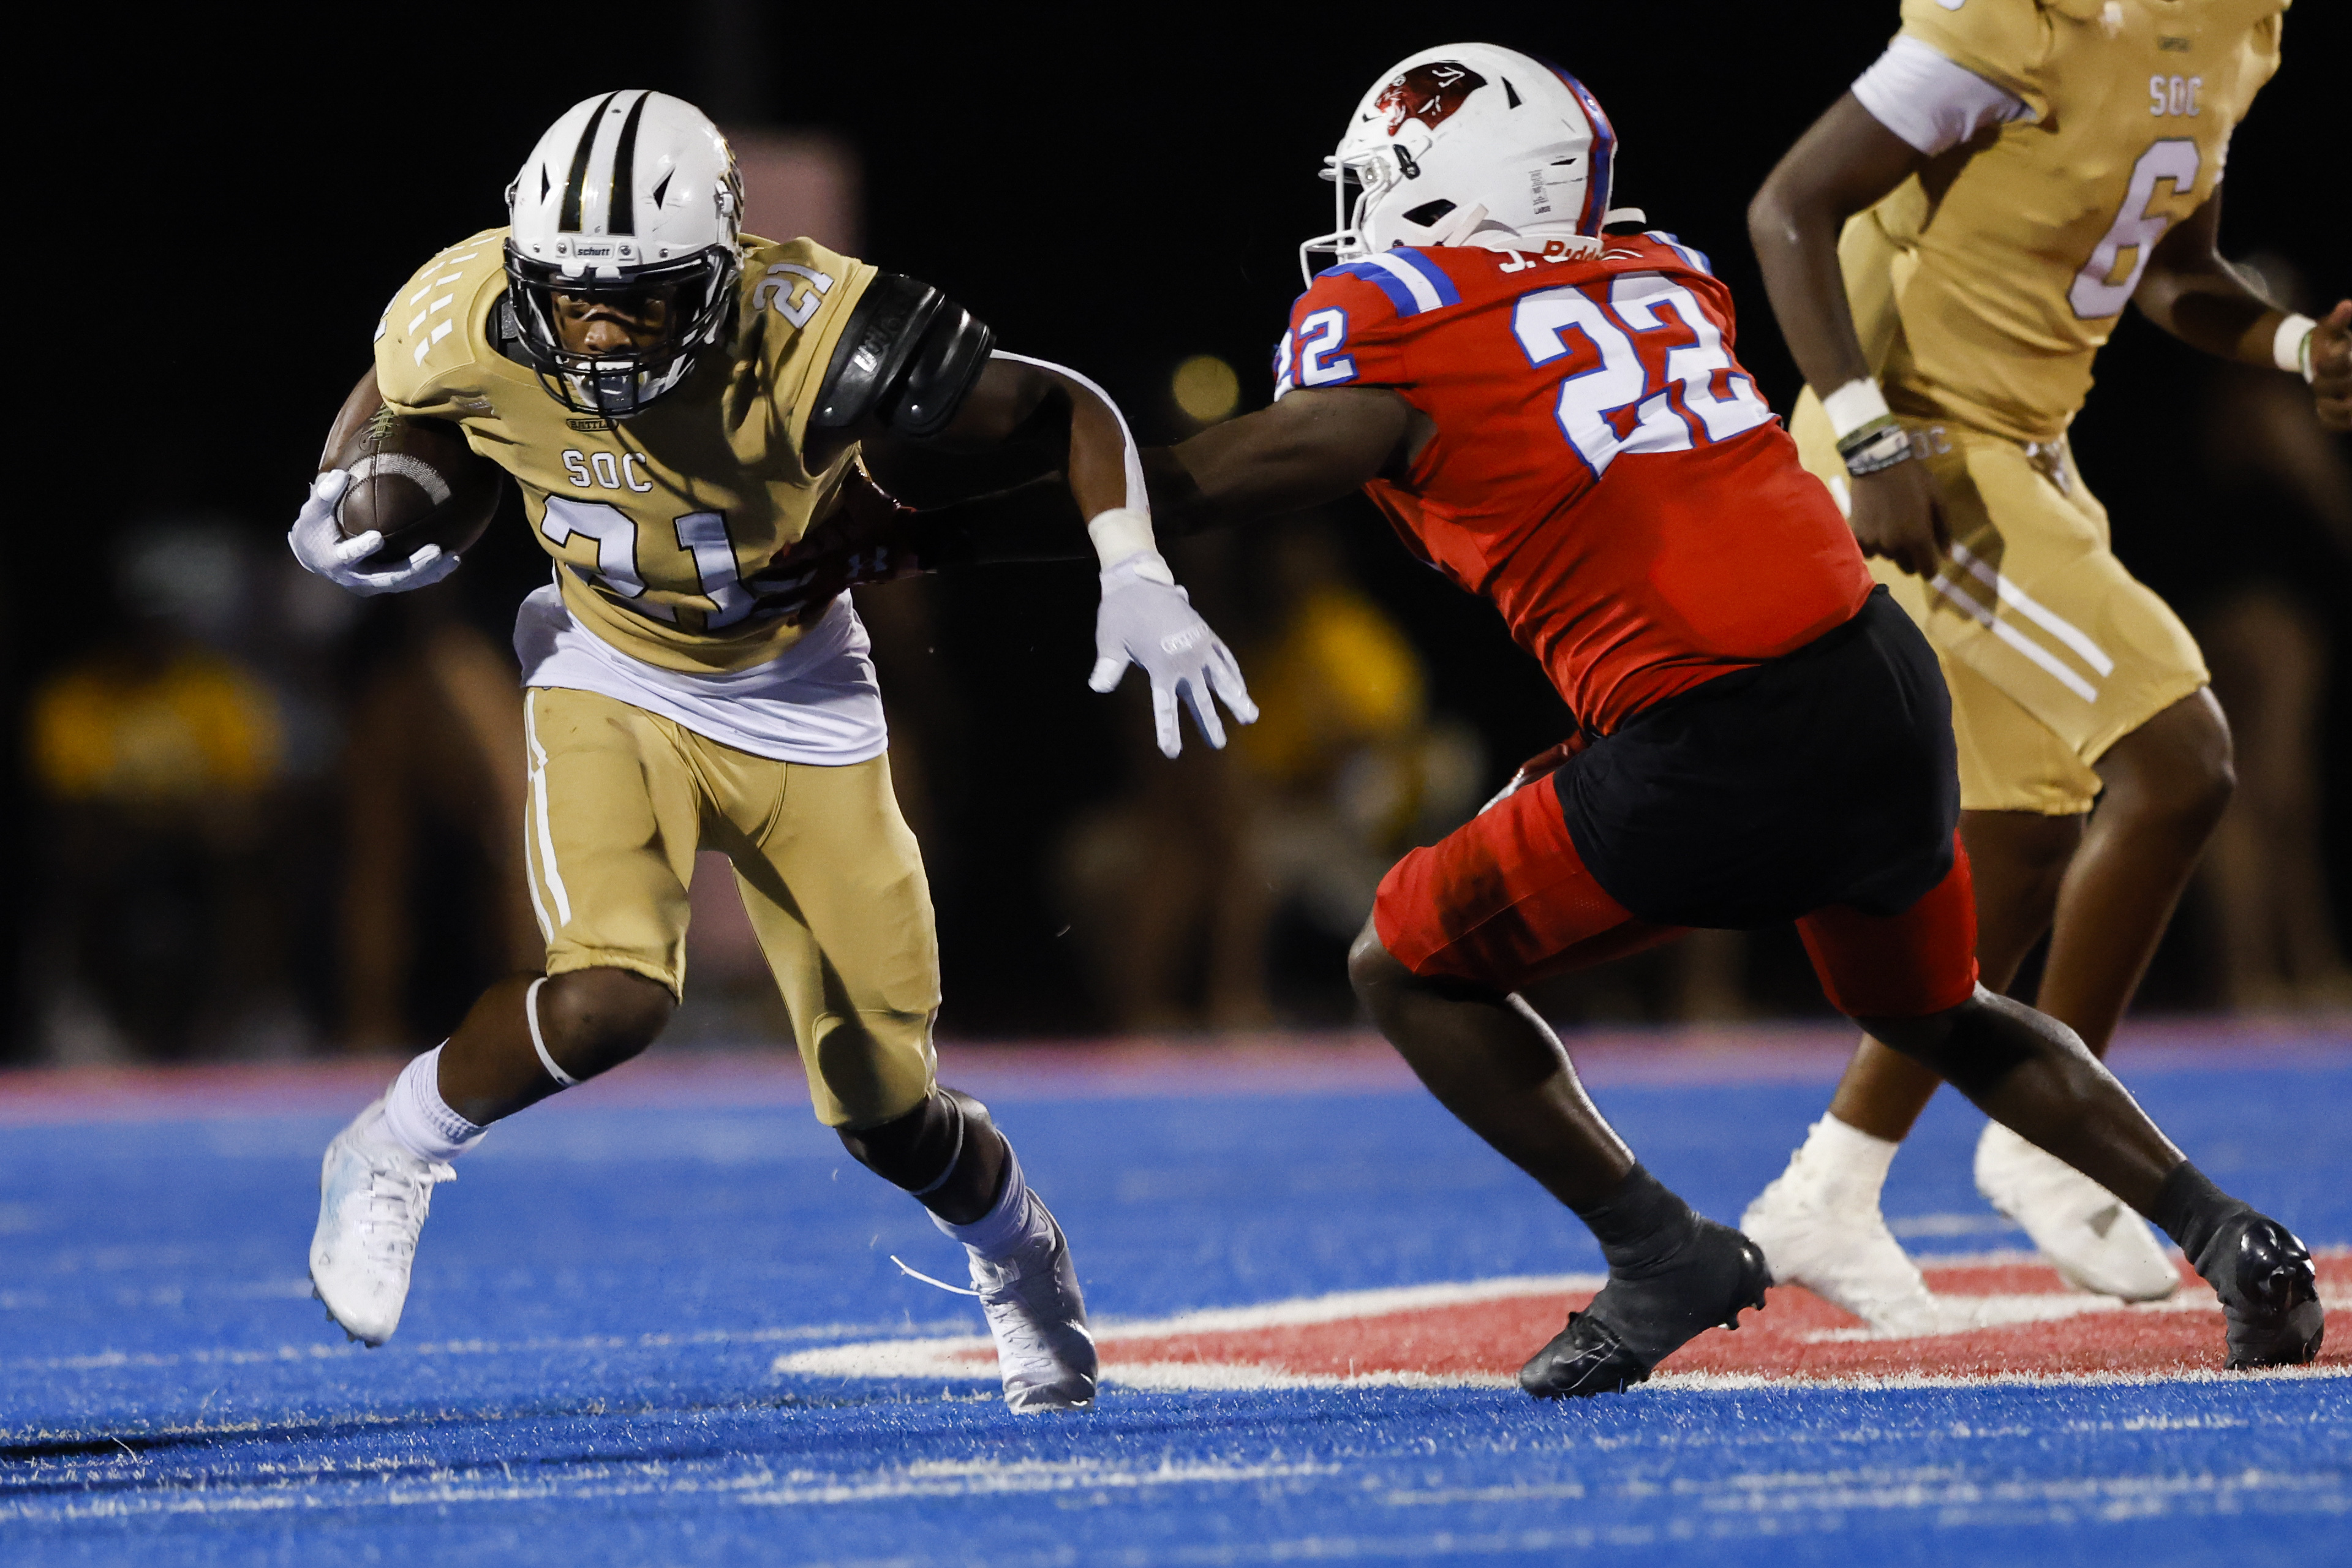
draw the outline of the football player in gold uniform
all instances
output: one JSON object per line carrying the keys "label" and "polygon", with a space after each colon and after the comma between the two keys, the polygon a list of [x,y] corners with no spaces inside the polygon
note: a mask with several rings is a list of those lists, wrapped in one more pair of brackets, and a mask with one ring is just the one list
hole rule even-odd
{"label": "football player in gold uniform", "polygon": [[[1077,374],[993,350],[990,331],[929,287],[798,239],[779,243],[739,234],[741,191],[726,142],[693,106],[655,92],[619,91],[579,103],[546,133],[508,193],[511,223],[440,252],[395,294],[376,333],[375,365],[346,408],[448,421],[515,479],[553,579],[523,604],[516,634],[527,692],[530,889],[548,942],[544,972],[493,985],[446,1044],[420,1057],[329,1148],[310,1272],[330,1315],[355,1338],[380,1344],[397,1326],[432,1190],[489,1123],[635,1056],[657,1036],[682,994],[688,883],[698,848],[725,852],[788,1008],[817,1113],[860,1162],[916,1195],[968,1250],[973,1284],[996,1337],[1007,1401],[1023,1411],[1087,1404],[1096,1359],[1066,1242],[981,1105],[938,1085],[930,1030],[940,997],[931,906],[919,851],[895,804],[867,642],[848,601],[777,603],[771,568],[869,471],[883,484],[929,453],[1041,445],[1056,459],[1103,562],[1094,686],[1108,690],[1132,658],[1150,679],[1163,751],[1175,754],[1180,696],[1213,743],[1223,743],[1212,691],[1244,722],[1255,716],[1230,656],[1189,605],[1155,548],[1137,454],[1115,405]],[[334,511],[349,476],[322,473],[289,538],[303,563],[362,594],[417,587],[454,570],[456,559],[429,544],[386,569],[376,534],[343,539]]]}
{"label": "football player in gold uniform", "polygon": [[[2066,432],[2091,384],[2093,360],[2127,304],[2207,353],[2304,375],[2329,424],[2352,426],[2351,302],[2319,322],[2277,309],[2216,253],[2223,164],[2231,132],[2278,65],[2285,0],[1903,0],[1900,36],[1784,157],[1753,202],[1750,227],[1777,314],[1809,385],[1791,425],[1806,463],[1838,496],[1879,577],[1932,637],[1951,689],[1984,984],[2002,989],[2045,931],[2053,940],[2037,1004],[2103,1053],[2231,788],[2230,736],[2197,647],[2176,616],[2110,552],[2108,519],[2074,464]],[[1880,1182],[1937,1080],[1923,1068],[1865,1037],[1822,1121],[1743,1221],[1780,1279],[1800,1281],[1885,1328],[1930,1325],[1936,1306],[1878,1213]],[[1989,1125],[1976,1157],[1979,1186],[2080,1287],[2139,1300],[2168,1295],[2179,1278],[2143,1222],[2103,1189],[2002,1128]]]}

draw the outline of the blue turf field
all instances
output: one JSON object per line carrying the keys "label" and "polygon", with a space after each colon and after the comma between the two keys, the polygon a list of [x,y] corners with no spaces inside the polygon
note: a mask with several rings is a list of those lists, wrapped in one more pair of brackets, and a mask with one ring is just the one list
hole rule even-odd
{"label": "blue turf field", "polygon": [[[1504,1390],[1391,1387],[1179,1394],[1110,1389],[1093,1414],[1015,1420],[980,1382],[943,1387],[778,1377],[779,1352],[900,1334],[971,1331],[971,1306],[900,1278],[887,1255],[951,1274],[956,1258],[910,1203],[854,1167],[802,1108],[672,1095],[632,1110],[612,1085],[500,1127],[439,1194],[400,1337],[374,1353],[344,1344],[309,1300],[302,1271],[320,1151],[341,1117],[216,1111],[196,1120],[46,1121],[0,1130],[0,1555],[7,1563],[1179,1563],[1367,1558],[1567,1561],[1580,1549],[1704,1542],[1703,1562],[2212,1563],[2261,1553],[2299,1564],[2352,1561],[2352,1378],[2115,1386],[1662,1391],[1549,1408]],[[1073,1237],[1097,1318],[1137,1318],[1350,1289],[1597,1268],[1586,1235],[1417,1092],[1251,1092],[1022,1098],[1016,1080],[990,1100]],[[2172,1050],[2123,1068],[2145,1102],[2211,1174],[2324,1246],[2352,1240],[2352,1041],[2250,1056]],[[1653,1168],[1707,1212],[1733,1218],[1823,1103],[1814,1081],[1602,1086],[1596,1096]],[[2000,1246],[1980,1217],[1966,1171],[1976,1120],[1944,1096],[1896,1166],[1886,1205],[1921,1250]]]}

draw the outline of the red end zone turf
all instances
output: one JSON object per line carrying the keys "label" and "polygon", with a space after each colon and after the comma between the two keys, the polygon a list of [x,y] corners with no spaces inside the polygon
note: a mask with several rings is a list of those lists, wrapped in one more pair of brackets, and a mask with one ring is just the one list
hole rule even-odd
{"label": "red end zone turf", "polygon": [[[1799,1286],[1773,1289],[1764,1312],[1746,1314],[1739,1331],[1712,1330],[1662,1364],[1658,1376],[1684,1383],[2181,1379],[2221,1371],[2223,1322],[2212,1291],[2185,1270],[2181,1291],[2165,1302],[2132,1306],[2070,1289],[2050,1267],[2028,1256],[2000,1255],[1927,1265],[1927,1280],[1950,1314],[1944,1332],[1882,1337]],[[1589,1300],[1601,1281],[1588,1275],[1354,1292],[1097,1328],[1107,1381],[1161,1388],[1278,1386],[1339,1382],[1476,1384],[1514,1381],[1520,1363]],[[992,1370],[993,1355],[983,1341],[959,1338],[869,1342],[788,1354],[776,1361],[778,1373],[844,1376],[978,1377]],[[2352,1250],[2336,1248],[2318,1256],[2323,1298],[2333,1311],[2352,1305]],[[2323,1376],[2352,1368],[2352,1336],[2337,1335],[2316,1363]]]}

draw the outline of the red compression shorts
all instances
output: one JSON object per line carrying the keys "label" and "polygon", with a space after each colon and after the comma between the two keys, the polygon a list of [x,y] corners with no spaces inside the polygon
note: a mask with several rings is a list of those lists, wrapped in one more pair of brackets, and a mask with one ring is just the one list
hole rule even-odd
{"label": "red compression shorts", "polygon": [[[1548,976],[1593,966],[1680,936],[1683,929],[1643,921],[1600,887],[1575,847],[1549,777],[1516,791],[1433,846],[1413,850],[1390,870],[1379,888],[1373,920],[1382,947],[1416,974],[1460,978],[1513,992]],[[1817,974],[1832,1005],[1856,1018],[1921,1016],[1954,1008],[1972,995],[1976,984],[1975,926],[1969,867],[1956,837],[1952,868],[1939,884],[1897,916],[1875,917],[1846,905],[1815,910],[1796,922]]]}

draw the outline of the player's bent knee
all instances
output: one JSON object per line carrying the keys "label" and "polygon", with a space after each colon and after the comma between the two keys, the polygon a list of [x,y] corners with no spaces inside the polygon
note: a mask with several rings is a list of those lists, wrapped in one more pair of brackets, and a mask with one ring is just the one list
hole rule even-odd
{"label": "player's bent knee", "polygon": [[2233,757],[2225,740],[2220,754],[2201,758],[2200,765],[2176,779],[2174,808],[2179,816],[2210,828],[2220,821],[2233,795],[2237,784]]}
{"label": "player's bent knee", "polygon": [[2227,720],[2208,689],[2202,689],[2160,713],[2119,742],[2109,754],[2141,812],[2170,821],[2209,827],[2219,820],[2235,790],[2234,748]]}
{"label": "player's bent knee", "polygon": [[1974,999],[1937,1014],[1906,1017],[1857,1017],[1853,1020],[1866,1034],[1903,1055],[1937,1069],[1963,1010],[1974,1005]]}
{"label": "player's bent knee", "polygon": [[1387,951],[1380,937],[1374,921],[1369,918],[1349,949],[1348,963],[1349,978],[1358,997],[1368,1008],[1376,1008],[1381,992],[1415,980],[1412,971]]}
{"label": "player's bent knee", "polygon": [[2050,1043],[2020,1016],[2029,1011],[1979,986],[1974,994],[1955,1007],[1919,1016],[1859,1018],[1855,1020],[1874,1038],[1932,1070],[1973,1100],[1989,1092],[2022,1064],[2044,1053]]}
{"label": "player's bent knee", "polygon": [[598,967],[568,972],[550,978],[538,995],[538,1023],[547,1049],[573,1079],[584,1079],[611,1069],[645,1050],[659,1035],[676,1009],[676,1000],[664,984],[632,971]]}
{"label": "player's bent knee", "polygon": [[2225,728],[2212,744],[2185,749],[2176,763],[2149,780],[2156,807],[2169,818],[2210,828],[2219,821],[2234,793],[2236,784],[2233,753]]}

